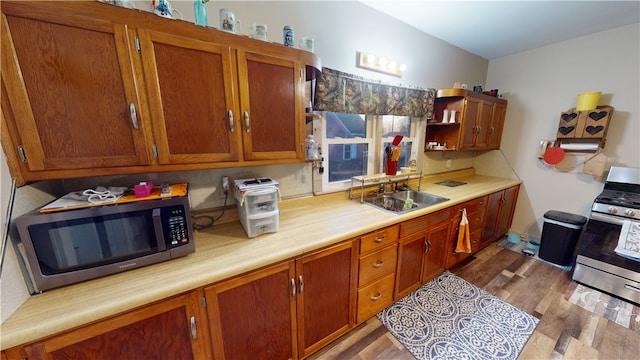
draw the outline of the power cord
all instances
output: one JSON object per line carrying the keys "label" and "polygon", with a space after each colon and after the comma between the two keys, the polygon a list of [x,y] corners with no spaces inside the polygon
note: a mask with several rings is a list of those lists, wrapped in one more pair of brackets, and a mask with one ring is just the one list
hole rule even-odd
{"label": "power cord", "polygon": [[[215,218],[209,215],[204,215],[192,216],[193,222],[192,226],[194,230],[200,230],[208,228],[212,226],[224,215],[226,208],[228,197],[229,191],[225,189],[224,193],[225,197],[222,212]],[[205,223],[199,223],[197,222],[202,219],[209,220]]]}

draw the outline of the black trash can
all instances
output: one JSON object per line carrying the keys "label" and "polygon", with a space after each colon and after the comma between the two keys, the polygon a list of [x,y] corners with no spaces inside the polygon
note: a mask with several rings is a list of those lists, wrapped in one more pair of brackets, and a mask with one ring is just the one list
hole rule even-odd
{"label": "black trash can", "polygon": [[544,215],[544,220],[543,229],[540,242],[539,257],[544,260],[563,266],[567,266],[572,263],[574,250],[581,235],[583,226],[587,222],[587,218],[582,216],[553,210],[547,211]]}

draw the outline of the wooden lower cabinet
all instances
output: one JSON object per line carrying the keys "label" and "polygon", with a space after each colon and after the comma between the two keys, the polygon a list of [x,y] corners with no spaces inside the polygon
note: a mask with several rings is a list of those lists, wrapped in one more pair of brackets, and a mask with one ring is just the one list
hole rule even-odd
{"label": "wooden lower cabinet", "polygon": [[489,195],[487,209],[486,220],[482,236],[482,244],[485,245],[502,238],[508,231],[512,223],[516,203],[519,190],[519,185],[517,185]]}
{"label": "wooden lower cabinet", "polygon": [[194,359],[204,359],[211,358],[210,342],[205,313],[201,305],[201,292],[195,291],[190,293],[174,297],[170,299],[68,332],[48,338],[39,342],[8,350],[6,354],[9,359],[47,359],[51,360],[66,359]]}
{"label": "wooden lower cabinet", "polygon": [[357,323],[361,323],[393,303],[397,261],[398,240],[400,225],[395,225],[363,235],[359,238],[359,257],[358,262],[359,266],[357,300]]}
{"label": "wooden lower cabinet", "polygon": [[295,359],[305,357],[351,329],[355,324],[355,292],[356,272],[352,265],[355,264],[355,245],[349,241],[301,258],[231,279],[205,289],[214,355],[216,359]]}
{"label": "wooden lower cabinet", "polygon": [[[476,251],[480,249],[482,235],[486,210],[487,196],[483,196],[466,202],[453,207],[449,241],[447,245],[446,254],[446,268],[450,268],[470,256]],[[458,237],[459,226],[462,216],[463,209],[466,209],[470,232],[471,244],[471,253],[456,253],[455,250]]]}
{"label": "wooden lower cabinet", "polygon": [[398,256],[398,263],[395,290],[395,299],[400,299],[423,284],[429,281],[444,271],[445,266],[444,259],[445,251],[449,238],[451,209],[447,208],[418,218],[403,222],[401,226]]}

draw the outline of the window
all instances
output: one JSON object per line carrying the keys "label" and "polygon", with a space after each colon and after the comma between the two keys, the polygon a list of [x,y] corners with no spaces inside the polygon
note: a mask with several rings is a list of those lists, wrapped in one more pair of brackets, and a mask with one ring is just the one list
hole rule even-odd
{"label": "window", "polygon": [[382,173],[386,146],[390,145],[397,135],[403,135],[401,155],[399,159],[399,167],[408,166],[412,153],[418,156],[414,143],[419,143],[416,134],[420,134],[418,119],[402,116],[385,115],[381,116],[350,114],[330,112],[323,112],[322,120],[313,127],[321,131],[315,136],[321,146],[323,159],[324,173],[314,172],[314,192],[318,193],[342,190],[350,188],[352,176]]}

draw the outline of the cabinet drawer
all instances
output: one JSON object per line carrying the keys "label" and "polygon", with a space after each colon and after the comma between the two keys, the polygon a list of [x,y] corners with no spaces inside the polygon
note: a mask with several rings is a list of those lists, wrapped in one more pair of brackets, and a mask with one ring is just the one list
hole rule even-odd
{"label": "cabinet drawer", "polygon": [[[464,203],[457,205],[455,208],[457,212],[462,212],[462,208],[466,208],[468,214],[475,212],[479,210],[482,210],[486,208],[487,200],[487,196],[486,196],[471,200]],[[454,212],[453,216],[457,215]]]}
{"label": "cabinet drawer", "polygon": [[395,272],[397,259],[397,246],[391,246],[389,247],[375,252],[369,255],[364,256],[360,258],[359,267],[359,288],[385,276]]}
{"label": "cabinet drawer", "polygon": [[428,225],[435,225],[441,223],[445,221],[449,221],[452,217],[452,209],[451,207],[449,208],[443,209],[433,213],[427,215],[427,221]]}
{"label": "cabinet drawer", "polygon": [[391,274],[363,288],[358,291],[358,300],[357,323],[361,323],[388,306],[393,302],[393,294],[395,274]]}
{"label": "cabinet drawer", "polygon": [[409,235],[422,231],[426,230],[428,223],[428,217],[431,215],[426,215],[410,220],[406,221],[400,224],[400,237],[402,238]]}
{"label": "cabinet drawer", "polygon": [[383,229],[361,236],[360,241],[360,254],[365,253],[375,249],[379,249],[394,243],[397,242],[399,233],[399,225],[396,225]]}

